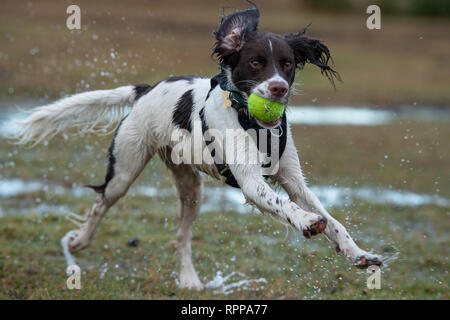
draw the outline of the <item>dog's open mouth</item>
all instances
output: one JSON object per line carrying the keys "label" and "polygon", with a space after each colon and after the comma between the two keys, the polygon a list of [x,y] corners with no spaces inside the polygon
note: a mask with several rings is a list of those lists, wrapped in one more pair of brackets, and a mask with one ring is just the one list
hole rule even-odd
{"label": "dog's open mouth", "polygon": [[265,128],[272,129],[278,127],[281,123],[281,117],[276,120],[272,122],[264,122],[257,120],[256,120],[259,125]]}

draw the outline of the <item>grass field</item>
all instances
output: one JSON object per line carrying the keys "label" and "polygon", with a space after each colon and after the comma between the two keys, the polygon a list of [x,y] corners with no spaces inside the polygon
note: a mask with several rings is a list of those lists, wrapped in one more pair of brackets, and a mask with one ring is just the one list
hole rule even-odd
{"label": "grass field", "polygon": [[[132,198],[124,201],[105,218],[92,248],[78,255],[78,263],[82,270],[82,290],[72,292],[66,288],[65,265],[58,238],[73,227],[63,217],[53,216],[2,217],[0,242],[3,256],[0,267],[0,299],[60,299],[65,298],[102,299],[180,299],[184,298],[203,299],[342,299],[448,299],[448,225],[442,217],[449,218],[447,209],[431,207],[407,208],[361,204],[352,208],[352,215],[340,208],[333,213],[350,228],[363,247],[372,248],[386,257],[396,257],[382,271],[382,290],[367,290],[366,285],[367,273],[350,266],[322,236],[312,241],[303,240],[300,235],[286,229],[272,219],[255,214],[247,215],[230,212],[223,214],[219,211],[202,213],[195,225],[193,245],[195,262],[201,278],[211,281],[219,270],[226,275],[232,272],[241,272],[251,279],[265,278],[267,283],[252,284],[247,289],[224,295],[211,289],[196,292],[179,289],[175,281],[179,264],[173,243],[176,238],[177,216],[177,202],[162,203],[146,198]],[[91,201],[64,197],[63,202],[75,208],[87,208]],[[138,248],[127,247],[126,242],[133,237],[137,237],[142,241]],[[41,195],[43,201],[49,200]]]}
{"label": "grass field", "polygon": [[[448,299],[448,270],[449,208],[430,205],[413,207],[357,202],[349,206],[332,208],[331,212],[348,228],[360,246],[383,255],[387,261],[382,274],[382,289],[374,291],[366,288],[366,273],[349,265],[343,257],[337,254],[323,235],[309,241],[270,217],[254,213],[243,214],[229,209],[226,203],[202,212],[194,226],[193,253],[198,272],[205,284],[221,272],[225,275],[241,272],[246,276],[237,275],[229,281],[264,278],[267,282],[252,283],[227,295],[214,288],[196,292],[178,289],[176,282],[179,264],[174,244],[180,206],[176,197],[155,198],[138,195],[127,196],[107,215],[91,248],[77,255],[79,264],[83,271],[81,291],[71,291],[65,288],[65,263],[58,240],[74,227],[56,208],[62,206],[81,214],[90,207],[95,197],[47,192],[43,190],[2,199],[3,216],[0,221],[0,298],[32,298],[43,299],[66,298],[134,298],[157,299],[200,298],[345,299]],[[404,127],[396,125],[383,127],[343,127],[295,127],[294,131],[307,176],[312,184],[346,185],[352,187],[355,183],[377,187],[391,185],[398,188],[448,197],[450,191],[447,177],[448,149],[445,144],[450,131],[447,125],[407,125],[414,135],[414,140],[425,146],[420,154],[414,144],[395,153],[395,148],[402,144]],[[105,171],[106,148],[110,138],[95,139],[86,136],[87,146],[82,139],[71,138],[69,144],[61,138],[34,149],[18,149],[1,139],[1,178],[20,178],[26,181],[42,180],[61,185],[101,182]],[[163,189],[172,183],[160,160],[155,158],[137,181],[136,185],[152,185]],[[135,248],[126,246],[130,238],[140,238],[140,245]],[[381,133],[381,144],[369,141],[375,133]],[[407,168],[401,167],[401,156],[409,160]],[[372,144],[373,148],[360,147],[361,141]],[[206,186],[216,186],[216,182],[206,179]],[[409,168],[420,175],[417,179]]]}
{"label": "grass field", "polygon": [[[133,192],[118,203],[106,216],[91,247],[75,255],[82,271],[82,289],[73,291],[66,289],[65,261],[58,240],[75,226],[65,219],[68,211],[81,214],[90,208],[95,198],[95,193],[77,193],[80,185],[103,183],[107,163],[107,149],[112,138],[87,136],[58,138],[32,149],[16,147],[0,136],[0,299],[352,299],[449,299],[450,206],[431,204],[412,206],[377,201],[376,196],[329,208],[362,248],[383,255],[386,263],[382,269],[381,290],[368,290],[366,286],[367,272],[351,266],[322,235],[309,240],[272,218],[254,211],[246,213],[227,202],[207,203],[194,225],[193,252],[195,265],[202,281],[207,284],[219,275],[235,274],[226,284],[235,284],[242,280],[258,280],[222,292],[220,288],[208,288],[199,292],[179,289],[176,282],[180,267],[175,244],[180,205],[176,196],[147,196]],[[217,26],[222,6],[244,7],[242,1],[86,1],[77,1],[82,10],[82,31],[69,32],[65,26],[67,1],[18,1],[4,0],[0,12],[0,106],[26,100],[45,102],[72,93],[139,83],[154,83],[172,74],[214,75],[219,69],[210,54],[213,43],[211,32]],[[261,29],[282,33],[299,31],[312,20],[309,36],[324,40],[331,49],[336,67],[345,81],[336,90],[310,65],[297,78],[296,89],[302,93],[289,101],[294,105],[346,105],[385,108],[402,105],[414,107],[449,107],[449,64],[448,19],[438,19],[383,16],[381,31],[370,31],[365,28],[366,12],[332,14],[321,11],[312,11],[293,0],[257,1],[261,11]],[[310,185],[405,191],[450,199],[450,127],[447,122],[417,122],[405,120],[378,126],[315,126],[299,125],[292,128],[305,175]],[[160,190],[170,189],[173,183],[160,159],[154,158],[136,182],[135,186],[150,186]],[[12,180],[58,187],[6,195],[2,190],[13,189]],[[140,240],[138,247],[128,247],[127,242],[135,237]],[[206,187],[217,187],[218,183],[205,177]]]}

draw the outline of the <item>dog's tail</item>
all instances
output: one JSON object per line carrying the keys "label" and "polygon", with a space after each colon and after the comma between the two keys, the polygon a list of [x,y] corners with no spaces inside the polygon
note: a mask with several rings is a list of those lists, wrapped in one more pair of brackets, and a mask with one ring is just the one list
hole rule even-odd
{"label": "dog's tail", "polygon": [[13,125],[17,126],[19,130],[11,137],[17,144],[30,144],[34,146],[45,139],[51,139],[56,135],[73,129],[77,133],[93,132],[99,134],[107,134],[112,132],[127,112],[126,107],[131,106],[139,93],[136,86],[124,86],[109,90],[103,90],[91,91],[70,96],[57,101],[51,104],[38,107],[30,111],[30,115],[27,118],[13,121]]}

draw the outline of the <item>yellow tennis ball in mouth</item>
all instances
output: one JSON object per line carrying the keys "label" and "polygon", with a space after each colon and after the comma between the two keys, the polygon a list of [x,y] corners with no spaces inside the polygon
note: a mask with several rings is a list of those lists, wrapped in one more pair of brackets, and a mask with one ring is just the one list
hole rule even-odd
{"label": "yellow tennis ball in mouth", "polygon": [[251,115],[256,119],[260,121],[268,123],[273,122],[280,118],[283,114],[284,110],[284,105],[279,102],[268,100],[262,97],[252,93],[248,99],[248,109]]}

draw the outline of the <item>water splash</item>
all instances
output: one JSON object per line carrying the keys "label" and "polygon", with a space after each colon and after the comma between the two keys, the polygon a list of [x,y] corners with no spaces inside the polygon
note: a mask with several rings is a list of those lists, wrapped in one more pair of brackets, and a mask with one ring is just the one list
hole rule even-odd
{"label": "water splash", "polygon": [[267,283],[267,280],[265,278],[253,279],[244,279],[233,282],[228,281],[233,278],[240,277],[244,278],[247,276],[243,273],[237,272],[232,272],[224,277],[222,271],[217,271],[216,276],[209,283],[205,284],[205,288],[210,289],[219,289],[212,291],[216,294],[222,294],[227,295],[233,293],[234,291],[251,290],[257,291],[263,289],[263,286],[256,289],[252,287],[252,284],[261,283]]}

